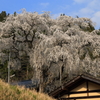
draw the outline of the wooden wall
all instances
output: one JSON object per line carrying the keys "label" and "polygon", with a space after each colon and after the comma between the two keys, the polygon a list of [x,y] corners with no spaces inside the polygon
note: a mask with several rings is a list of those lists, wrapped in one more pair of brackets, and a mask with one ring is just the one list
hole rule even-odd
{"label": "wooden wall", "polygon": [[[100,94],[100,85],[96,84],[92,82],[87,81],[83,83],[70,91],[69,92],[68,94],[64,95],[60,98],[62,98],[62,100],[100,100],[100,96],[99,98]],[[70,99],[65,99],[65,98],[69,98]]]}

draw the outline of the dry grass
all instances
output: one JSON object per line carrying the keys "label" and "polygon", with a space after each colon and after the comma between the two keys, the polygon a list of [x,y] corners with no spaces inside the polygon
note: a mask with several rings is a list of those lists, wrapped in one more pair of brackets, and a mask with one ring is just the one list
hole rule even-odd
{"label": "dry grass", "polygon": [[0,81],[0,100],[55,100],[53,99],[47,95],[46,94],[38,93],[34,90],[25,89],[24,87],[14,86],[12,86],[6,83],[1,80]]}

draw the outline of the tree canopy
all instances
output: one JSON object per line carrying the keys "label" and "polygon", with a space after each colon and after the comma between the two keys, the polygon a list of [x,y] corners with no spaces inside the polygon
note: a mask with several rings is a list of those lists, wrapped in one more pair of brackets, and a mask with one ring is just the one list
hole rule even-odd
{"label": "tree canopy", "polygon": [[43,14],[25,12],[25,10],[23,13],[14,15],[10,15],[6,18],[5,22],[1,22],[0,25],[0,54],[1,56],[0,61],[3,63],[8,60],[8,54],[11,53],[10,59],[9,63],[11,67],[16,69],[20,68],[23,64],[23,62],[27,65],[31,66],[34,68],[34,72],[33,81],[37,79],[41,91],[45,90],[43,91],[49,92],[60,85],[65,82],[70,78],[80,73],[86,72],[95,76],[100,76],[99,72],[100,62],[100,35],[97,33],[100,33],[100,30],[95,30],[94,25],[94,23],[88,18],[74,18],[66,15],[62,16],[60,16],[53,20],[48,12],[44,12]]}

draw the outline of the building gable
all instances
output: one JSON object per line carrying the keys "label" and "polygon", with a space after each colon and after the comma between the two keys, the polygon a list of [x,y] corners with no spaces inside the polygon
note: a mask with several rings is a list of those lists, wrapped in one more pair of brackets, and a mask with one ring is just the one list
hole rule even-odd
{"label": "building gable", "polygon": [[59,99],[60,97],[60,100],[100,100],[100,80],[97,79],[93,77],[90,77],[85,75],[81,75],[77,77],[67,83],[61,87],[60,87],[56,90],[50,93],[52,94],[49,94],[55,98]]}

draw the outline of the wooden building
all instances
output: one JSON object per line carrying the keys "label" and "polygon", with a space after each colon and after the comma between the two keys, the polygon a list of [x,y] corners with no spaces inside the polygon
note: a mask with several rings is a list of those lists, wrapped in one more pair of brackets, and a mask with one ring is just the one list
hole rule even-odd
{"label": "wooden building", "polygon": [[97,79],[91,76],[85,75],[80,75],[76,77],[72,80],[68,82],[62,86],[50,93],[49,95],[59,100],[100,100],[100,80]]}

